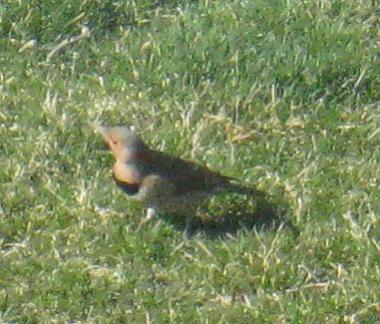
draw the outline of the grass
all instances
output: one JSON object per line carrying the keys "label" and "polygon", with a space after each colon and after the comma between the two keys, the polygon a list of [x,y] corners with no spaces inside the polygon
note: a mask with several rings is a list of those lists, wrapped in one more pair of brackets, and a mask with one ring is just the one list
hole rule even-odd
{"label": "grass", "polygon": [[[374,1],[137,1],[2,1],[0,9],[0,318],[2,322],[195,322],[207,323],[288,322],[380,322],[380,261],[380,228],[379,151],[380,125],[379,10]],[[141,208],[127,200],[111,180],[112,157],[102,149],[100,137],[88,127],[88,121],[101,121],[106,124],[133,124],[153,147],[205,164],[227,175],[236,177],[264,192],[271,213],[263,213],[261,198],[247,199],[226,195],[216,199],[204,217],[208,219],[189,240],[183,240],[180,224],[165,215],[140,228]],[[261,226],[266,215],[273,226]],[[240,225],[240,218],[248,217],[250,221]]]}

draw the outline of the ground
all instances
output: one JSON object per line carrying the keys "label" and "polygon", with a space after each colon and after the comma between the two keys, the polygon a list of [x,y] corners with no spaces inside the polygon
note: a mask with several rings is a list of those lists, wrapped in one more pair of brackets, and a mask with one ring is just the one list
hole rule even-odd
{"label": "ground", "polygon": [[[380,13],[375,1],[127,1],[1,1],[0,8],[0,316],[1,322],[158,322],[243,323],[254,322],[371,323],[380,321],[380,223],[379,161],[380,121]],[[107,125],[133,125],[152,147],[201,163],[260,191],[257,196],[222,195],[199,212],[192,237],[184,241],[182,218],[165,214],[143,226],[139,226],[143,211],[139,205],[128,200],[111,180],[112,157],[102,146],[102,140],[89,126],[89,122],[101,122]]]}

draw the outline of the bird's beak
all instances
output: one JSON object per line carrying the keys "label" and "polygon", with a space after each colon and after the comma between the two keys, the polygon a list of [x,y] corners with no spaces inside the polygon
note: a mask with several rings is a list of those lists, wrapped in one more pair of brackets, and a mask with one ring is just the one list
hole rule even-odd
{"label": "bird's beak", "polygon": [[96,132],[100,133],[104,140],[104,141],[108,148],[110,148],[110,146],[109,144],[110,140],[108,128],[102,126],[94,122],[89,122],[90,127],[94,129]]}

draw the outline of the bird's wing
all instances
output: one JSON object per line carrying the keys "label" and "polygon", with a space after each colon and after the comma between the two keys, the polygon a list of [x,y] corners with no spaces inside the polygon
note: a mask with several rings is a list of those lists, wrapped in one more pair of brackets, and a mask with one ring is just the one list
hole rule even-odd
{"label": "bird's wing", "polygon": [[138,194],[140,199],[144,201],[151,202],[154,204],[159,205],[161,204],[161,202],[172,198],[175,193],[175,185],[168,179],[162,176],[154,174],[145,177],[140,185],[139,192]]}
{"label": "bird's wing", "polygon": [[170,181],[172,185],[174,185],[175,194],[178,195],[186,194],[191,192],[198,191],[212,193],[219,187],[228,186],[233,179],[211,171],[206,167],[197,164],[193,162],[188,161],[175,157],[170,156],[160,152],[155,155],[154,164],[152,163],[153,173],[159,174]]}

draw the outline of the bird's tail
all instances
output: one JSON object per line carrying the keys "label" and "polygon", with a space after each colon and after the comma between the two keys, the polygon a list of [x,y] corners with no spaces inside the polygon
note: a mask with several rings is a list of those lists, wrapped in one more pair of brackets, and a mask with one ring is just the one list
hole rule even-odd
{"label": "bird's tail", "polygon": [[264,194],[264,192],[254,188],[245,186],[240,184],[232,183],[225,189],[230,192],[234,192],[245,195],[251,195],[260,196]]}
{"label": "bird's tail", "polygon": [[243,185],[236,180],[232,178],[229,178],[227,183],[226,181],[218,190],[220,192],[233,192],[244,195],[249,195],[260,196],[265,195],[264,192],[254,188]]}

